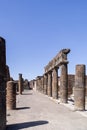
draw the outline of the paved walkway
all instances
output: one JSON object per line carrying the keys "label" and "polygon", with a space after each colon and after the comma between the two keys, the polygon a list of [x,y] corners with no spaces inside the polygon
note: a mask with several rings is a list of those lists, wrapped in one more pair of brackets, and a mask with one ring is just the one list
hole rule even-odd
{"label": "paved walkway", "polygon": [[23,92],[23,95],[17,95],[17,109],[12,111],[11,110],[7,111],[7,130],[87,130],[87,117],[82,116],[81,114],[72,110],[61,104],[59,104],[55,102],[46,96],[37,92],[30,90],[28,90]]}

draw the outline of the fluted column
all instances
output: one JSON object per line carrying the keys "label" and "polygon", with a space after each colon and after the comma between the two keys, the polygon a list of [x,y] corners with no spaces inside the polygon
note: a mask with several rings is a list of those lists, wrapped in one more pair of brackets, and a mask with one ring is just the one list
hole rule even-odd
{"label": "fluted column", "polygon": [[68,97],[68,79],[67,68],[67,64],[62,64],[61,67],[61,71],[60,84],[60,99],[62,103],[67,103]]}
{"label": "fluted column", "polygon": [[85,110],[85,65],[76,65],[76,70],[75,81],[74,94],[75,108],[75,110]]}
{"label": "fluted column", "polygon": [[51,98],[52,94],[52,71],[51,71],[49,72],[48,73],[48,96],[50,96]]}
{"label": "fluted column", "polygon": [[52,97],[55,99],[59,98],[58,97],[58,70],[57,72],[58,68],[55,67],[53,70],[52,81]]}

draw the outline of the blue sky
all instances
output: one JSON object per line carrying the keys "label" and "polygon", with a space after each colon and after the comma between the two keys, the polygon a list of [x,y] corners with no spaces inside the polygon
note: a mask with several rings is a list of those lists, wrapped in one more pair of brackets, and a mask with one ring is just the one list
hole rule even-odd
{"label": "blue sky", "polygon": [[87,64],[87,56],[86,58],[87,52],[87,0],[0,0],[0,36],[1,36],[6,39],[6,54],[7,64],[10,68],[10,72],[11,76],[15,79],[18,79],[18,74],[22,72],[24,79],[26,78],[30,80],[36,77],[36,76],[43,75],[44,73],[44,66],[48,64],[48,63],[61,49],[65,48],[69,48],[72,50],[71,51],[68,56],[69,63],[68,66],[68,73],[70,73],[74,74],[75,72],[75,68],[76,64]]}

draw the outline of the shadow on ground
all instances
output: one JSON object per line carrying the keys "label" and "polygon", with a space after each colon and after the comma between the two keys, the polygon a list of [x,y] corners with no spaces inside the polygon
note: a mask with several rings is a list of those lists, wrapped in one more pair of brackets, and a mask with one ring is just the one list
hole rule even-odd
{"label": "shadow on ground", "polygon": [[31,93],[24,93],[21,95],[34,95]]}
{"label": "shadow on ground", "polygon": [[18,108],[15,109],[18,110],[30,109],[30,107],[20,107]]}
{"label": "shadow on ground", "polygon": [[45,121],[41,120],[43,121],[39,121],[27,122],[15,124],[9,125],[8,124],[6,130],[17,130],[25,128],[34,127],[36,126],[48,124],[48,121]]}

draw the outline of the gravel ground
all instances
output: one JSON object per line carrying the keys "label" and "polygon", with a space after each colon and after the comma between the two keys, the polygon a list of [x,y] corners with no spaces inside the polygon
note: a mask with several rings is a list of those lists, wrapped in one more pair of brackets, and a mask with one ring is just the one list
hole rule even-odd
{"label": "gravel ground", "polygon": [[7,130],[87,130],[87,116],[83,116],[87,114],[81,114],[85,112],[77,112],[72,109],[71,110],[72,104],[70,105],[58,104],[58,101],[51,99],[53,98],[48,98],[48,96],[46,96],[40,93],[30,90],[27,90],[23,92],[23,95],[17,95],[17,109],[15,110],[7,110]]}

